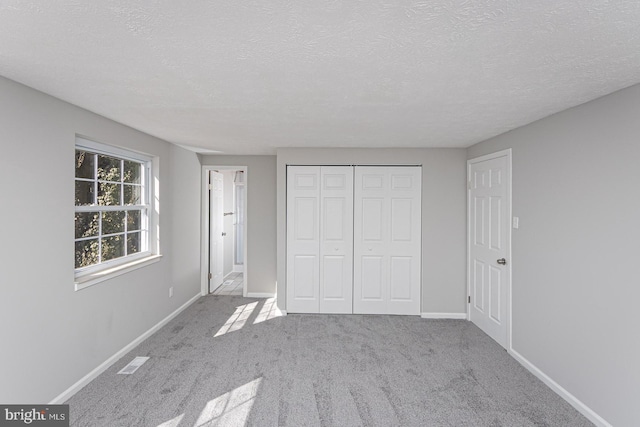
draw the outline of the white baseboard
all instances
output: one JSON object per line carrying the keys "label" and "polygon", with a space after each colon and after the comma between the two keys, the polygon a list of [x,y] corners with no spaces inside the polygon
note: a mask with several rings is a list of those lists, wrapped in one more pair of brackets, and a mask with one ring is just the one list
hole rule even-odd
{"label": "white baseboard", "polygon": [[234,264],[232,271],[233,272],[239,273],[243,273],[244,271],[244,265],[236,265]]}
{"label": "white baseboard", "polygon": [[421,318],[430,319],[467,319],[467,314],[465,313],[421,313]]}
{"label": "white baseboard", "polygon": [[275,294],[273,293],[261,293],[247,292],[247,293],[246,297],[251,298],[271,298],[275,297]]}
{"label": "white baseboard", "polygon": [[543,382],[561,397],[574,407],[578,411],[598,427],[612,427],[612,425],[605,420],[594,411],[569,392],[557,383],[537,367],[516,351],[512,349],[509,352],[512,356],[528,370]]}
{"label": "white baseboard", "polygon": [[51,401],[48,404],[62,404],[70,398],[76,393],[106,370],[123,356],[165,325],[198,299],[201,297],[200,292],[159,322],[109,358]]}

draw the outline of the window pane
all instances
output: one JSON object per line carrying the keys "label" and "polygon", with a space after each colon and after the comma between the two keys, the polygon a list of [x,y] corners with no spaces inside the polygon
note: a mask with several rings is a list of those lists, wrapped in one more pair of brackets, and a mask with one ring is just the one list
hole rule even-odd
{"label": "window pane", "polygon": [[83,267],[88,267],[89,272],[99,271],[101,263],[111,261],[127,261],[127,255],[138,255],[149,249],[148,210],[143,204],[149,202],[147,183],[148,173],[148,164],[146,160],[136,160],[138,154],[121,149],[110,151],[108,146],[82,139],[78,137],[75,149],[75,200],[76,212],[74,212],[74,260],[76,268],[82,273]]}
{"label": "window pane", "polygon": [[127,230],[131,231],[136,230],[140,230],[141,226],[141,213],[140,209],[135,211],[127,211]]}
{"label": "window pane", "polygon": [[111,206],[120,205],[121,184],[98,183],[98,205]]}
{"label": "window pane", "polygon": [[88,237],[97,236],[99,232],[99,212],[75,212],[75,239]]}
{"label": "window pane", "polygon": [[75,243],[75,268],[79,268],[84,267],[98,263],[98,239],[92,239],[90,240],[86,240]]}
{"label": "window pane", "polygon": [[102,212],[102,234],[104,235],[116,233],[120,233],[124,232],[124,227],[125,211],[114,211],[112,212]]}
{"label": "window pane", "polygon": [[124,174],[123,178],[124,182],[131,183],[137,183],[137,184],[141,183],[141,177],[142,165],[139,163],[131,161],[126,161],[125,159],[124,164]]}
{"label": "window pane", "polygon": [[94,166],[95,158],[95,154],[79,150],[76,150],[76,167],[75,174],[76,178],[80,178],[95,179],[95,170]]}
{"label": "window pane", "polygon": [[141,187],[134,185],[130,185],[124,184],[124,205],[136,205],[141,203]]}
{"label": "window pane", "polygon": [[93,182],[81,181],[75,181],[75,205],[78,206],[87,205],[91,205],[95,203],[94,184]]}
{"label": "window pane", "polygon": [[140,232],[135,232],[137,233],[128,233],[127,236],[127,252],[128,254],[132,254],[140,252]]}
{"label": "window pane", "polygon": [[98,155],[98,179],[102,180],[113,181],[120,181],[121,171],[121,160],[116,158],[100,155]]}
{"label": "window pane", "polygon": [[108,237],[102,239],[102,262],[106,261],[124,256],[124,240],[123,235],[118,235],[114,236]]}

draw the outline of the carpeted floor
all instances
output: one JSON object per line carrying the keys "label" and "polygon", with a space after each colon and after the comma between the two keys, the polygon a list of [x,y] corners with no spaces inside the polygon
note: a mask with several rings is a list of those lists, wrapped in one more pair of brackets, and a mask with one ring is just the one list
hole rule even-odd
{"label": "carpeted floor", "polygon": [[[591,424],[568,404],[523,368],[500,347],[471,323],[463,320],[426,320],[418,317],[355,315],[291,315],[279,317],[272,300],[261,300],[230,296],[204,296],[70,399],[71,425],[78,426],[296,426],[586,426]],[[150,360],[132,375],[116,375],[118,371],[136,356],[149,356]]]}

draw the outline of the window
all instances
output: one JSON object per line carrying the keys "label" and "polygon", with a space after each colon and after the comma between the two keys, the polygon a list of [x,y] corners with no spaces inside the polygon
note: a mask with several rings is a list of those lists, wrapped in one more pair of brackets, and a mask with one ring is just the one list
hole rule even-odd
{"label": "window", "polygon": [[151,158],[140,154],[78,138],[75,153],[75,263],[76,279],[151,255],[150,238],[150,180]]}

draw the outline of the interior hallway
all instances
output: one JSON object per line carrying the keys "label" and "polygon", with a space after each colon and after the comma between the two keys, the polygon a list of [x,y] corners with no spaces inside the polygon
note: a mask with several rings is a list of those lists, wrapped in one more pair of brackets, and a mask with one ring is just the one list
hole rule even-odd
{"label": "interior hallway", "polygon": [[214,290],[213,295],[221,295],[242,296],[244,283],[243,273],[232,272],[224,279],[223,283]]}

